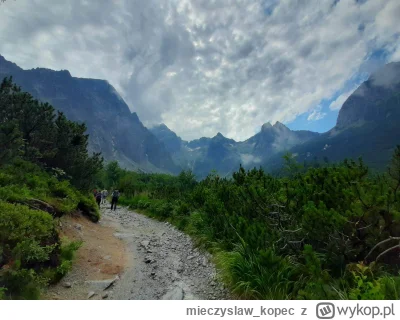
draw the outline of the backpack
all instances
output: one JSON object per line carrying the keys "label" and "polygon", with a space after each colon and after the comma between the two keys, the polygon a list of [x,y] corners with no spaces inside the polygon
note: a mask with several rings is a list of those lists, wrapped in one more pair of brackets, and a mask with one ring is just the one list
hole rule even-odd
{"label": "backpack", "polygon": [[97,192],[96,197],[97,200],[101,199],[101,192]]}
{"label": "backpack", "polygon": [[118,198],[119,196],[119,192],[118,191],[114,191],[112,194],[113,199],[114,198]]}

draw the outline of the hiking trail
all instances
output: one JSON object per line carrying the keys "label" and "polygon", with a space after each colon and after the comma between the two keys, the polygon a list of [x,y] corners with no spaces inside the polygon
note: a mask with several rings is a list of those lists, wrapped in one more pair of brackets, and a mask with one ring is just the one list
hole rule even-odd
{"label": "hiking trail", "polygon": [[[101,211],[102,218],[98,224],[94,226],[89,222],[82,225],[84,217],[69,219],[64,222],[64,227],[70,231],[65,233],[69,238],[80,239],[84,241],[83,246],[78,252],[77,259],[71,272],[57,285],[50,287],[45,298],[56,299],[107,299],[130,300],[192,300],[229,299],[229,293],[218,280],[215,267],[210,261],[210,253],[202,252],[195,248],[190,237],[181,232],[168,223],[160,222],[129,210],[124,207],[118,207],[116,211],[111,211],[109,204],[102,206]],[[76,219],[81,223],[77,224]]]}

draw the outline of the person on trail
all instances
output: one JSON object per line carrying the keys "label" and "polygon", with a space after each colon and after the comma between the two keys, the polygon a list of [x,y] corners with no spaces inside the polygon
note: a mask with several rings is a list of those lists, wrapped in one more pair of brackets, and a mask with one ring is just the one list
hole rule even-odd
{"label": "person on trail", "polygon": [[120,194],[118,190],[114,190],[112,194],[111,209],[112,211],[114,207],[114,212],[116,209],[116,207]]}
{"label": "person on trail", "polygon": [[102,194],[99,190],[96,194],[95,198],[97,203],[100,209],[100,205],[102,197]]}
{"label": "person on trail", "polygon": [[102,193],[102,199],[101,203],[104,204],[106,203],[106,199],[108,195],[108,191],[106,190],[102,190],[101,195]]}
{"label": "person on trail", "polygon": [[95,190],[94,188],[93,194],[96,199],[97,192],[96,188]]}

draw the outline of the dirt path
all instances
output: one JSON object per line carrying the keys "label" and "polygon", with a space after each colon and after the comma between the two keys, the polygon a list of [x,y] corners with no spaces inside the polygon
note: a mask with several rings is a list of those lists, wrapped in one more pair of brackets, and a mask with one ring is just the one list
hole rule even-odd
{"label": "dirt path", "polygon": [[[213,265],[209,262],[210,254],[201,252],[195,249],[190,238],[169,224],[157,221],[120,207],[115,211],[108,210],[108,206],[102,208],[102,218],[100,224],[94,226],[79,224],[82,228],[84,245],[79,251],[78,259],[73,269],[62,282],[50,288],[47,297],[59,299],[100,299],[138,300],[147,299],[157,300],[161,299],[172,300],[195,299],[228,299],[228,293],[216,279],[216,271]],[[79,230],[75,223],[74,229]],[[97,236],[90,236],[91,232]]]}

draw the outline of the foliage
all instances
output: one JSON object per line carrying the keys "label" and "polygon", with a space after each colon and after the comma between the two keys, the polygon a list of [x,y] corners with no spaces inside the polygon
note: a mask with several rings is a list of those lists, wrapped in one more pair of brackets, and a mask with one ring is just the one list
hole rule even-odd
{"label": "foliage", "polygon": [[[147,175],[121,170],[117,186],[127,191],[121,199],[121,203],[133,209],[139,209],[156,218],[170,221],[193,236],[199,245],[216,253],[216,260],[224,279],[238,297],[265,299],[384,299],[397,297],[400,289],[400,278],[397,271],[398,251],[388,239],[400,236],[400,203],[399,198],[400,146],[395,151],[388,173],[371,173],[361,159],[357,161],[347,160],[336,164],[327,162],[323,165],[305,166],[299,165],[291,155],[286,156],[285,174],[278,177],[266,173],[261,169],[244,170],[241,166],[231,179],[224,179],[213,173],[199,183],[191,179],[191,173],[187,172],[175,177],[156,174]],[[384,252],[377,263],[373,262]],[[379,248],[371,249],[380,242]]]}
{"label": "foliage", "polygon": [[51,282],[57,281],[69,271],[73,257],[73,253],[78,249],[81,244],[76,242],[66,243],[60,241],[52,216],[49,213],[38,210],[33,210],[24,205],[10,204],[0,200],[0,286],[5,288],[6,297],[29,299],[34,299],[38,298],[42,287]]}
{"label": "foliage", "polygon": [[82,190],[88,189],[93,184],[95,176],[102,166],[102,159],[99,154],[88,155],[87,147],[88,143],[88,135],[85,135],[86,129],[85,124],[81,124],[70,121],[60,112],[56,113],[54,108],[47,103],[42,103],[35,99],[28,93],[24,92],[12,82],[12,78],[5,78],[0,86],[0,151],[0,166],[16,156],[20,156],[29,161],[40,164],[47,169],[55,168],[60,169],[70,178],[73,185]]}
{"label": "foliage", "polygon": [[97,222],[100,217],[98,207],[89,191],[102,167],[102,159],[99,154],[88,155],[87,148],[88,138],[85,125],[70,121],[60,112],[56,113],[53,107],[46,103],[41,103],[12,83],[11,77],[0,84],[0,299],[38,299],[41,289],[49,283],[57,281],[69,271],[72,265],[73,254],[79,247],[81,243],[71,243],[60,241],[53,218],[79,210],[88,215],[91,220]]}
{"label": "foliage", "polygon": [[94,197],[91,194],[85,195],[82,193],[79,198],[79,202],[78,203],[77,208],[93,222],[98,222],[100,219],[100,214],[99,209]]}
{"label": "foliage", "polygon": [[40,211],[32,210],[25,206],[19,205],[13,205],[0,201],[0,231],[1,257],[0,286],[7,288],[7,294],[15,298],[25,298],[30,299],[38,297],[40,287],[45,284],[46,279],[40,278],[40,269],[58,264],[58,235],[54,226],[52,217],[47,213]]}
{"label": "foliage", "polygon": [[50,205],[54,208],[54,215],[58,216],[75,211],[76,209],[80,209],[83,213],[87,215],[94,221],[98,221],[99,217],[98,207],[91,195],[78,191],[72,186],[68,180],[60,180],[55,176],[44,171],[39,166],[21,159],[15,159],[14,161],[0,168],[0,199],[13,203],[20,203],[30,206],[29,202],[33,199],[38,199]]}

